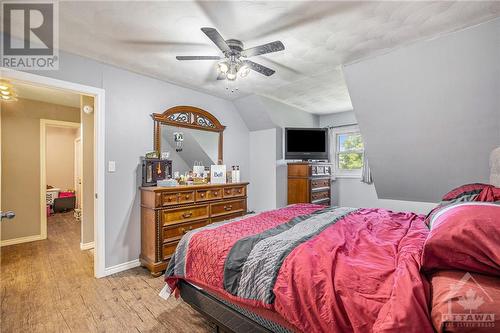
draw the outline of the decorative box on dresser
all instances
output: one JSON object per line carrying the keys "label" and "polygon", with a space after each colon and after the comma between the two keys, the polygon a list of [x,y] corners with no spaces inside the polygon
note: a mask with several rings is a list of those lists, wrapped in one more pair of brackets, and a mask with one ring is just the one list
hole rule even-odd
{"label": "decorative box on dresser", "polygon": [[141,187],[141,251],[140,260],[142,265],[149,269],[152,275],[158,276],[165,270],[169,260],[175,251],[177,244],[182,236],[189,231],[212,223],[230,219],[244,215],[247,211],[247,183],[231,183],[227,184],[215,184],[193,185],[170,187]]}
{"label": "decorative box on dresser", "polygon": [[292,163],[288,163],[288,204],[301,203],[313,203],[330,206],[331,197],[331,187],[332,165],[327,163],[314,162],[294,162]]}

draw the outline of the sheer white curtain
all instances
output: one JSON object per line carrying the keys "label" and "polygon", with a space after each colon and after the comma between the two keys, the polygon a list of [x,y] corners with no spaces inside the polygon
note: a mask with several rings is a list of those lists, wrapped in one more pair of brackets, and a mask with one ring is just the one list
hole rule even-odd
{"label": "sheer white curtain", "polygon": [[335,131],[330,128],[328,128],[329,144],[329,163],[330,163],[334,164],[334,171],[335,169],[335,165],[336,162],[335,155],[336,135]]}
{"label": "sheer white curtain", "polygon": [[362,176],[361,181],[364,183],[368,184],[372,184],[373,183],[373,179],[371,171],[369,167],[368,158],[367,160],[366,151],[363,155],[363,159]]}

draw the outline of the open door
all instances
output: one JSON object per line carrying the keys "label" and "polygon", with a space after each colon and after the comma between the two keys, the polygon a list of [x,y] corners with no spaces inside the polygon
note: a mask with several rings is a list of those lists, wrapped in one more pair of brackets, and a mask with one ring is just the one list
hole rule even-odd
{"label": "open door", "polygon": [[75,174],[75,182],[76,202],[76,209],[81,210],[82,183],[82,157],[81,142],[81,138],[79,137],[74,140],[74,148],[75,154],[74,158]]}

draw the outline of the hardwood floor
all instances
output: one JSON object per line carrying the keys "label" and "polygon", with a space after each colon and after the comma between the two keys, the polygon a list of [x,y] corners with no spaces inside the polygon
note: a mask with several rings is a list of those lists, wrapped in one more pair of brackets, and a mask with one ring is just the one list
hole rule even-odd
{"label": "hardwood floor", "polygon": [[213,330],[205,319],[182,300],[171,297],[166,301],[157,296],[163,285],[163,277],[153,278],[148,271],[140,267],[100,279],[93,278],[93,254],[89,251],[81,251],[79,247],[80,237],[80,224],[74,220],[71,213],[54,215],[48,219],[48,240],[9,246],[1,248],[1,289],[0,293],[1,307],[1,332],[209,332]]}

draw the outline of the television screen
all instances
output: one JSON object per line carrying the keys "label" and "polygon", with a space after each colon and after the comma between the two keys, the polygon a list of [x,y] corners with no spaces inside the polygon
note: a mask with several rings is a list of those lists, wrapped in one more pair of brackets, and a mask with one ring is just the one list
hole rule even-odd
{"label": "television screen", "polygon": [[328,159],[328,142],[327,129],[311,128],[285,128],[285,159]]}

